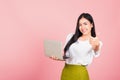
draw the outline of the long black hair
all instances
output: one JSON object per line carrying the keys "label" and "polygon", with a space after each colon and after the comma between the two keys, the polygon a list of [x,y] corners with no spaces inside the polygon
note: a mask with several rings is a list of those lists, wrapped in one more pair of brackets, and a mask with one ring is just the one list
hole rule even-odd
{"label": "long black hair", "polygon": [[69,40],[64,49],[64,54],[63,58],[66,59],[69,57],[66,57],[66,52],[69,48],[71,44],[77,41],[80,36],[82,36],[82,34],[80,30],[79,29],[79,21],[81,18],[85,18],[86,19],[92,24],[93,24],[93,27],[91,29],[91,35],[92,37],[96,37],[95,28],[94,20],[93,20],[92,16],[88,13],[82,13],[78,18],[75,32],[71,39]]}

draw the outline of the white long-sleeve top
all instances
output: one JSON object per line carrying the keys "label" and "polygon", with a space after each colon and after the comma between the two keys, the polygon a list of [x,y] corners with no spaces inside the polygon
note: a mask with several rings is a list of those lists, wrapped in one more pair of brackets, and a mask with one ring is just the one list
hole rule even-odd
{"label": "white long-sleeve top", "polygon": [[[90,45],[89,40],[82,41],[78,39],[77,41],[70,46],[66,53],[66,56],[69,57],[69,58],[65,60],[66,64],[71,64],[80,65],[78,64],[83,65],[88,65],[92,63],[93,57],[98,57],[100,54],[101,49],[102,45],[102,44],[101,40],[100,43],[99,50],[96,52],[95,53],[93,49],[92,48],[91,43]],[[66,39],[66,43],[70,40],[73,35],[71,32],[67,37]]]}

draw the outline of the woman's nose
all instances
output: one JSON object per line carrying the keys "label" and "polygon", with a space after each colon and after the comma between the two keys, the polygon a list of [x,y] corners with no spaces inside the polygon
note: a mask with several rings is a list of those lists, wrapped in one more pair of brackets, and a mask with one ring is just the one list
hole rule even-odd
{"label": "woman's nose", "polygon": [[81,28],[85,28],[84,24],[83,26],[82,24]]}

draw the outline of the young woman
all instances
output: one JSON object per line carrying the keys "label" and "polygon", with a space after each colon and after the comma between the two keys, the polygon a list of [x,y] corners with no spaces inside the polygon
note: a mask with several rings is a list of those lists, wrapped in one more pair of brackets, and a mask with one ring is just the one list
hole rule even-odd
{"label": "young woman", "polygon": [[[94,21],[92,17],[89,13],[82,13],[78,18],[75,32],[73,35],[72,33],[67,36],[66,41],[66,45],[64,49],[64,55],[63,57],[65,61],[65,65],[62,72],[61,79],[62,80],[89,80],[89,77],[88,72],[86,68],[86,66],[92,63],[93,57],[96,57],[100,55],[100,51],[101,49],[102,43],[98,38],[96,35],[95,30],[95,26]],[[59,60],[54,56],[50,57],[55,60]]]}

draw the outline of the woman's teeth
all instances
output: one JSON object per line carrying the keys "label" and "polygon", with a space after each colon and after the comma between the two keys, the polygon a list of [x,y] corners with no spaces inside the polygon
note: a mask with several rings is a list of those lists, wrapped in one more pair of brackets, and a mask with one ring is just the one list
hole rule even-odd
{"label": "woman's teeth", "polygon": [[88,30],[85,29],[83,29],[82,32],[84,33]]}

